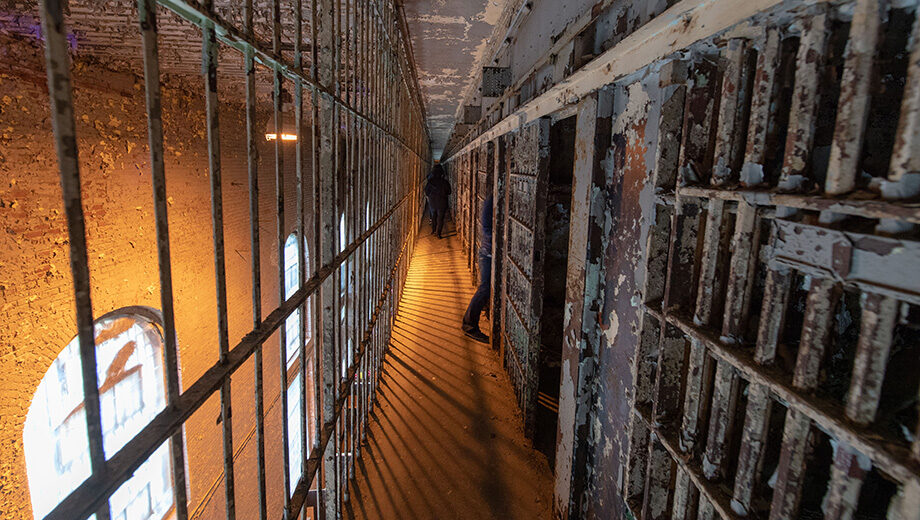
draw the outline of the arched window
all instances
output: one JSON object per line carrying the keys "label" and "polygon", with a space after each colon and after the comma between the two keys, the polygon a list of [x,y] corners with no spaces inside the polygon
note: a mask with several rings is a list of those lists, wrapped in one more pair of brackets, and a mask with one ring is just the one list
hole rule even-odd
{"label": "arched window", "polygon": [[[302,470],[302,437],[305,427],[301,420],[301,408],[303,401],[300,391],[300,348],[309,348],[312,344],[312,325],[309,312],[305,324],[305,337],[301,337],[302,308],[297,308],[285,321],[285,342],[287,361],[287,378],[288,384],[285,396],[287,401],[288,421],[289,476],[292,487],[300,477]],[[300,287],[299,243],[296,233],[291,233],[285,241],[283,262],[285,298],[290,298]],[[306,391],[311,392],[313,375],[312,364],[312,356],[308,356]],[[305,265],[309,266],[309,250],[304,242],[304,253]],[[311,399],[308,403],[308,417],[312,416],[313,408]],[[307,308],[310,309],[310,299],[307,299]],[[312,421],[308,421],[308,425],[312,427]],[[307,433],[312,435],[312,430]]]}
{"label": "arched window", "polygon": [[[144,307],[128,307],[106,314],[95,321],[94,328],[104,449],[107,457],[112,456],[166,406],[162,319],[159,311]],[[74,338],[60,353],[42,379],[34,396],[26,418],[23,440],[34,518],[42,518],[91,474],[82,385],[82,377],[78,339]],[[174,501],[168,445],[164,444],[109,499],[111,520],[161,520],[172,512]]]}

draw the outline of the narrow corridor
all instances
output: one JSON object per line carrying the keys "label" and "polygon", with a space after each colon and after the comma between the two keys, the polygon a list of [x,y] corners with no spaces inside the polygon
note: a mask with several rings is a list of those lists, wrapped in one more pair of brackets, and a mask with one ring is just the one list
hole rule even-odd
{"label": "narrow corridor", "polygon": [[497,352],[462,335],[460,324],[465,307],[475,289],[456,234],[452,231],[441,241],[428,234],[420,238],[412,259],[384,367],[383,375],[362,456],[356,463],[356,474],[349,490],[348,517],[356,519],[517,519],[551,519],[551,470],[544,456],[531,448],[523,433],[523,425],[506,373],[503,369]]}

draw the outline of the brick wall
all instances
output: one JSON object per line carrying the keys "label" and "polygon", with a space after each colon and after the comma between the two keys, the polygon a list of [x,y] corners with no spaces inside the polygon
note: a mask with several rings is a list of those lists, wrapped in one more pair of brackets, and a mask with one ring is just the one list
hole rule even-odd
{"label": "brick wall", "polygon": [[[0,54],[0,280],[0,519],[32,519],[22,439],[23,425],[36,387],[56,356],[76,335],[68,248],[40,44],[4,36]],[[94,316],[132,304],[160,308],[153,205],[142,78],[133,73],[108,70],[101,64],[77,57],[74,68],[75,98]],[[204,103],[201,77],[171,77],[164,80],[163,99],[167,188],[177,331],[183,388],[187,387],[218,360],[217,321]],[[247,170],[245,151],[245,113],[241,104],[242,80],[238,78],[221,92],[221,137],[230,341],[232,347],[252,326]],[[203,518],[222,518],[224,513],[219,397],[213,397],[185,424],[190,510]],[[254,518],[257,514],[252,359],[236,373],[232,385],[238,518]],[[273,145],[260,140],[260,202],[262,303],[266,313],[277,305],[278,273]],[[282,501],[281,440],[277,334],[264,347],[267,470],[270,510],[278,510]],[[295,230],[296,209],[293,144],[285,144],[286,233]],[[259,129],[267,128],[270,120],[270,76],[260,76]],[[239,66],[236,59],[222,63],[228,70]]]}

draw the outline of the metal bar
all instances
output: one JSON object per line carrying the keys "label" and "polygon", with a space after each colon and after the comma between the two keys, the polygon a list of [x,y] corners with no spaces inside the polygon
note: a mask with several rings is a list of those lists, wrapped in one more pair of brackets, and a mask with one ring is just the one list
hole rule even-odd
{"label": "metal bar", "polygon": [[815,5],[816,12],[811,16],[803,18],[803,29],[797,53],[795,82],[784,157],[778,188],[787,191],[802,191],[807,187],[806,176],[810,162],[818,107],[821,72],[825,57],[827,34],[827,10],[825,4]]}
{"label": "metal bar", "polygon": [[[214,26],[207,25],[202,28],[202,62],[205,78],[206,108],[209,171],[211,193],[212,225],[216,288],[216,299],[218,319],[218,338],[220,362],[226,364],[229,356],[227,310],[227,297],[224,246],[223,213],[219,127],[219,104],[217,86],[218,52]],[[230,385],[230,378],[222,380],[221,391],[221,414],[225,487],[226,513],[228,520],[235,520],[235,496],[233,461],[232,419]],[[205,4],[205,8],[210,11],[213,7],[212,0],[208,0]]]}
{"label": "metal bar", "polygon": [[[151,159],[151,172],[153,187],[161,303],[164,331],[164,352],[166,371],[167,403],[174,407],[180,394],[178,354],[174,312],[164,158],[163,153],[163,130],[157,35],[156,4],[151,0],[138,0],[138,13],[144,53],[144,72],[149,144]],[[179,430],[170,439],[170,453],[176,516],[177,520],[186,520],[188,516],[183,435]]]}
{"label": "metal bar", "polygon": [[856,0],[840,86],[840,92],[834,133],[824,190],[828,195],[842,195],[854,189],[856,182],[871,98],[871,89],[874,77],[874,58],[879,44],[881,25],[887,20],[887,0]]}
{"label": "metal bar", "polygon": [[729,341],[741,341],[740,336],[743,332],[748,316],[751,289],[754,282],[754,271],[756,267],[759,247],[759,225],[760,221],[757,207],[744,202],[739,202],[737,207],[732,244],[732,253],[730,261],[722,327],[722,336]]}
{"label": "metal bar", "polygon": [[[258,155],[256,121],[256,97],[254,53],[247,48],[244,59],[244,66],[246,73],[246,121],[247,143],[247,163],[249,186],[249,205],[253,328],[258,328],[262,321],[261,294],[261,255],[259,205],[258,165],[259,161]],[[254,389],[256,432],[258,506],[260,520],[267,519],[267,499],[265,465],[265,440],[262,346],[259,342],[254,354]],[[247,0],[244,7],[245,29],[249,37],[253,38],[253,9],[252,0]]]}
{"label": "metal bar", "polygon": [[242,340],[228,352],[225,361],[216,363],[180,395],[176,407],[166,409],[159,414],[140,432],[107,460],[105,477],[100,479],[88,479],[82,483],[47,515],[44,520],[70,520],[87,517],[126,481],[140,465],[215,393],[222,388],[224,381],[229,379],[230,375],[242,366],[261,344],[273,334],[290,314],[325,283],[329,281],[336,269],[366,240],[385,224],[410,197],[408,193],[381,216],[369,230],[338,254],[328,263],[316,271],[302,287],[263,319],[260,325],[244,336]]}
{"label": "metal bar", "polygon": [[[876,294],[863,294],[860,332],[848,396],[846,402],[846,417],[858,425],[868,425],[874,420],[879,403],[898,310],[898,302],[893,298]],[[872,464],[865,456],[846,445],[838,444],[834,458],[825,506],[826,515],[830,518],[852,519],[855,514],[863,481]]]}
{"label": "metal bar", "polygon": [[744,118],[748,107],[748,95],[746,81],[748,72],[745,61],[748,41],[743,38],[732,38],[722,52],[725,64],[722,80],[718,120],[714,150],[714,157],[711,184],[721,186],[737,178],[739,161],[743,150],[744,126],[746,122]]}
{"label": "metal bar", "polygon": [[748,399],[736,474],[732,498],[732,503],[738,513],[750,511],[753,494],[757,484],[756,476],[760,471],[763,461],[763,455],[767,438],[767,434],[773,407],[773,402],[766,387],[752,382],[748,387]]}
{"label": "metal bar", "polygon": [[[812,391],[817,384],[820,365],[833,321],[833,311],[839,296],[836,282],[831,279],[812,279],[807,298],[801,338],[792,383],[797,390]],[[809,438],[812,434],[810,417],[791,407],[786,417],[776,483],[774,490],[770,515],[770,520],[776,520],[796,517],[803,486],[807,461],[810,456]]]}
{"label": "metal bar", "polygon": [[[295,144],[295,151],[297,190],[297,214],[298,286],[303,286],[308,271],[306,250],[308,246],[306,238],[306,208],[307,195],[303,167],[304,160],[303,147],[304,134],[303,129],[303,81],[299,77],[294,80],[295,98],[295,131],[297,138]],[[300,383],[299,387],[300,401],[299,427],[301,431],[301,474],[298,484],[302,482],[309,486],[310,478],[307,474],[307,463],[310,445],[308,424],[309,416],[309,403],[307,397],[307,339],[310,332],[309,324],[311,318],[310,299],[307,299],[300,308],[300,322],[299,367]],[[295,0],[295,67],[302,72],[302,37],[303,11],[302,0]],[[293,519],[300,516],[300,507],[293,511]]]}
{"label": "metal bar", "polygon": [[701,198],[717,198],[733,201],[745,201],[751,205],[764,206],[781,206],[818,211],[827,211],[869,218],[898,220],[920,224],[920,209],[911,204],[880,200],[855,200],[831,198],[818,195],[810,195],[758,190],[740,189],[741,190],[718,189],[690,186],[684,186],[677,189],[678,196]]}
{"label": "metal bar", "polygon": [[[87,483],[108,477],[102,432],[97,373],[97,366],[85,224],[80,186],[80,177],[70,71],[69,47],[63,14],[70,9],[67,0],[41,0],[40,7],[43,34],[45,38],[45,52],[51,119],[60,173],[61,188],[67,223],[70,248],[70,264],[73,281],[83,392],[84,410],[88,439],[91,475]],[[107,503],[99,503],[95,510],[97,520],[109,520],[109,508]]]}
{"label": "metal bar", "polygon": [[[889,179],[894,182],[899,183],[906,180],[908,176],[916,176],[920,170],[920,10],[915,10],[915,19],[912,30],[907,76],[904,91],[897,130],[897,138],[894,145],[891,161]],[[916,194],[914,189],[907,192],[896,193],[895,198],[909,197]]]}
{"label": "metal bar", "polygon": [[[290,64],[286,63],[283,57],[265,49],[256,42],[249,39],[238,29],[213,12],[208,11],[202,6],[187,0],[156,0],[158,4],[162,5],[173,11],[183,18],[202,26],[210,24],[219,29],[217,36],[219,41],[243,53],[249,48],[262,63],[271,68],[279,68],[284,75],[292,79],[298,76],[308,84],[327,95],[342,109],[364,119],[370,124],[380,127],[386,133],[390,133],[381,126],[381,122],[349,106],[335,93],[335,89],[326,86],[297,70]],[[399,137],[395,137],[398,143],[408,149],[408,144]],[[420,159],[428,159],[419,155]],[[414,154],[418,152],[410,149]]]}
{"label": "metal bar", "polygon": [[[286,241],[285,232],[285,203],[284,158],[283,140],[279,137],[283,134],[282,91],[283,76],[276,68],[273,72],[273,123],[276,136],[274,144],[276,231],[276,243],[278,258],[278,293],[279,301],[284,301],[286,297],[285,250]],[[290,464],[288,409],[289,405],[287,401],[288,389],[287,334],[286,326],[279,329],[279,376],[281,397],[280,401],[282,425],[282,477],[284,493],[283,502],[286,509],[289,503],[291,487],[289,468]],[[279,55],[281,46],[281,23],[280,0],[272,0],[272,42],[274,52]]]}
{"label": "metal bar", "polygon": [[[331,0],[320,0],[315,4],[313,22],[315,58],[314,74],[324,90],[316,89],[314,103],[318,105],[313,131],[319,133],[318,147],[314,150],[319,209],[319,249],[317,253],[320,264],[326,264],[337,252],[335,197],[335,183],[336,159],[334,101],[331,95],[335,87],[334,63],[335,57],[335,6]],[[322,380],[322,415],[326,421],[336,417],[334,406],[338,368],[336,363],[335,348],[336,337],[335,294],[338,290],[334,275],[324,281],[320,294],[321,304],[321,348],[322,356],[319,373]],[[337,517],[336,489],[338,484],[335,473],[336,457],[335,441],[324,446],[321,465],[323,490],[318,508],[324,517],[332,519]]]}
{"label": "metal bar", "polygon": [[770,109],[777,91],[777,80],[776,75],[780,65],[780,50],[781,40],[778,28],[768,27],[759,51],[750,108],[750,116],[748,126],[748,138],[740,178],[742,185],[755,186],[765,183],[764,164],[766,160],[768,136],[775,120],[775,111]]}

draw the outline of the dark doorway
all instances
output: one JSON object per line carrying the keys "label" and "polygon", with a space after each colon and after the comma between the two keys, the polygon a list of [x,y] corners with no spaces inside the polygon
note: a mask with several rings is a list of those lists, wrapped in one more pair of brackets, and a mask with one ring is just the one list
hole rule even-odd
{"label": "dark doorway", "polygon": [[572,183],[574,166],[575,132],[576,116],[555,121],[550,130],[550,167],[546,206],[543,311],[541,326],[541,347],[538,394],[535,415],[534,446],[548,457],[551,465],[555,464],[555,454],[564,317]]}

